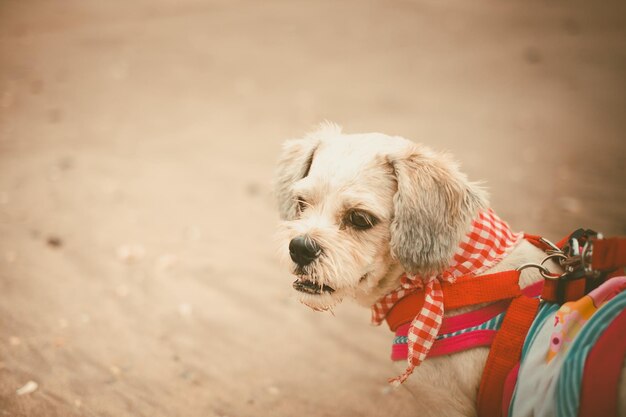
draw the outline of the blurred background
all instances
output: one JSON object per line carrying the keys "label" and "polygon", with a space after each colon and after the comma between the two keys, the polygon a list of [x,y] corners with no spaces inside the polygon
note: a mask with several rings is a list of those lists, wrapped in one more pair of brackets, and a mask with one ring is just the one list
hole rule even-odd
{"label": "blurred background", "polygon": [[515,228],[557,240],[581,225],[611,235],[626,234],[626,137],[626,7],[624,2],[544,1],[294,1],[182,0],[88,1],[0,0],[0,416],[400,416],[414,414],[408,393],[388,390],[385,379],[394,375],[389,360],[391,332],[370,326],[368,310],[344,303],[334,316],[312,312],[294,300],[290,274],[277,264],[272,236],[278,219],[271,194],[272,171],[283,140],[303,135],[325,119],[341,124],[346,132],[378,131],[401,136],[454,153],[471,179],[484,181],[491,191],[493,208]]}

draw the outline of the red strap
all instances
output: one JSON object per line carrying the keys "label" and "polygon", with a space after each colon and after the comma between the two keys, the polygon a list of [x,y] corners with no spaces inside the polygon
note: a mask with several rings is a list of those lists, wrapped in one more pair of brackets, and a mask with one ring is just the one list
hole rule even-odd
{"label": "red strap", "polygon": [[523,343],[536,314],[539,303],[538,299],[521,296],[514,299],[493,342],[482,377],[478,395],[477,406],[479,417],[498,417],[502,415],[504,383],[508,375],[520,360]]}
{"label": "red strap", "polygon": [[522,293],[518,283],[519,282],[520,272],[515,270],[510,270],[496,273],[473,277],[463,277],[452,284],[443,285],[444,293],[444,304],[447,309],[453,309],[488,302],[514,298]]}
{"label": "red strap", "polygon": [[569,301],[574,301],[579,299],[585,295],[586,291],[586,279],[580,279],[569,281],[561,279],[551,280],[546,278],[541,296],[543,300],[554,303],[562,304]]}
{"label": "red strap", "polygon": [[593,243],[592,266],[593,269],[603,271],[609,271],[618,268],[626,267],[626,238],[619,237],[595,240]]}
{"label": "red strap", "polygon": [[617,403],[619,382],[623,367],[624,359],[626,352],[626,339],[624,335],[626,331],[626,311],[623,311],[615,318],[599,338],[589,354],[585,364],[582,384],[579,417],[606,416],[604,417],[617,416]]}
{"label": "red strap", "polygon": [[[520,272],[514,270],[479,276],[464,276],[457,279],[454,284],[446,283],[442,284],[444,307],[447,310],[484,303],[514,298],[522,293],[518,283]],[[398,301],[390,311],[385,319],[393,332],[401,325],[410,321],[420,312],[424,302],[424,291],[418,291],[407,296]]]}
{"label": "red strap", "polygon": [[527,240],[527,241],[540,249],[545,250],[550,248],[549,246],[542,241],[542,237],[538,235],[532,235],[525,233],[524,235],[524,239]]}
{"label": "red strap", "polygon": [[[524,233],[524,239],[538,248],[545,251],[553,249],[553,247],[546,243],[542,236],[528,234]],[[569,235],[560,241],[555,244],[558,248],[563,248],[568,241]]]}

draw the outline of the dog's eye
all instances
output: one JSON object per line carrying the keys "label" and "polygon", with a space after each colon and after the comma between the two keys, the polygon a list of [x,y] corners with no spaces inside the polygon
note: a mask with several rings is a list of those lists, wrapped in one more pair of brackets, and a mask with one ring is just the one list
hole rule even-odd
{"label": "dog's eye", "polygon": [[346,221],[352,226],[357,229],[362,229],[360,230],[368,229],[374,226],[376,222],[376,219],[369,215],[369,214],[357,211],[351,211],[348,215]]}
{"label": "dog's eye", "polygon": [[298,212],[301,213],[305,210],[308,205],[308,203],[301,197],[296,197],[296,201],[298,209]]}

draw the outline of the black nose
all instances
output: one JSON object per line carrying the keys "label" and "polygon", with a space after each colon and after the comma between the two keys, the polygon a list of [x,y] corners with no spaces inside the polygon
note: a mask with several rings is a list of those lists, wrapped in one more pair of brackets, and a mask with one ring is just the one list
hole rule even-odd
{"label": "black nose", "polygon": [[319,256],[321,250],[314,240],[307,236],[300,236],[291,240],[289,246],[290,255],[292,260],[301,267],[309,264]]}

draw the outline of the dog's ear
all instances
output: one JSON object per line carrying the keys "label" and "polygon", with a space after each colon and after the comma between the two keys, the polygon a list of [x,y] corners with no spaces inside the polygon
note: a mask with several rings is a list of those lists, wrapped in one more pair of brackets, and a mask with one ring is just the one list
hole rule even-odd
{"label": "dog's ear", "polygon": [[461,239],[468,231],[472,221],[478,211],[486,206],[486,193],[478,186],[469,182],[458,169],[456,164],[445,155],[434,153],[426,148],[422,148],[412,144],[405,153],[390,158],[397,181],[397,191],[394,197],[394,217],[390,227],[392,252],[407,273],[427,276],[442,271],[448,266]]}
{"label": "dog's ear", "polygon": [[320,141],[311,136],[308,136],[303,139],[291,140],[284,143],[283,150],[278,162],[275,180],[275,193],[278,203],[279,213],[282,220],[291,220],[295,218],[297,213],[296,202],[291,190],[292,185],[297,181],[307,176],[312,163],[315,151]]}

